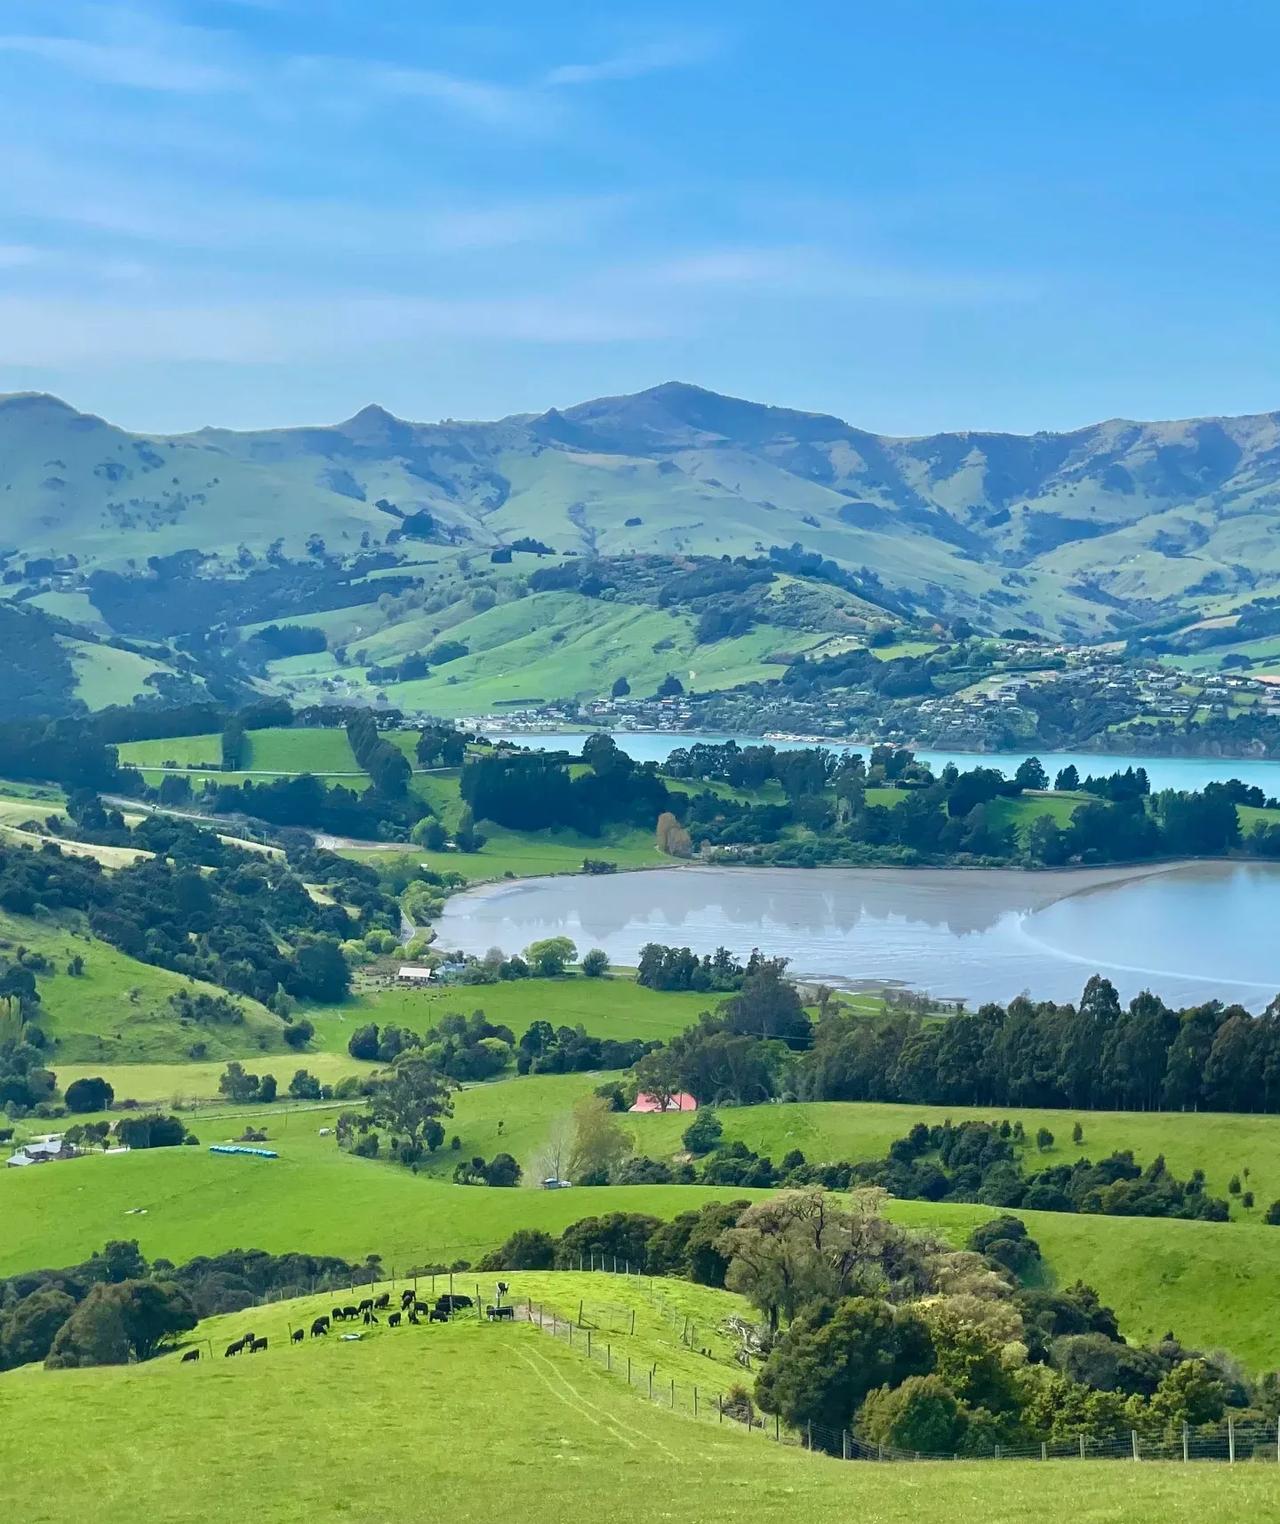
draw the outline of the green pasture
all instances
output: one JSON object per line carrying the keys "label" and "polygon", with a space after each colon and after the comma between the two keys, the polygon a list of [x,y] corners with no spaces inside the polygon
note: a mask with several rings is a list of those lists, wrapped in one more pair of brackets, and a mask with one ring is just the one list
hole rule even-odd
{"label": "green pasture", "polygon": [[[1115,1151],[1130,1149],[1142,1167],[1163,1154],[1172,1173],[1184,1178],[1197,1168],[1205,1170],[1209,1192],[1231,1200],[1234,1214],[1243,1221],[1260,1222],[1267,1206],[1280,1196],[1280,1117],[1272,1115],[1156,1112],[1100,1112],[990,1107],[926,1106],[870,1103],[812,1102],[720,1109],[726,1141],[741,1140],[776,1162],[796,1148],[811,1162],[883,1158],[894,1140],[905,1136],[913,1125],[972,1120],[1022,1122],[1029,1142],[1019,1155],[1025,1171],[1085,1158],[1097,1160]],[[639,1151],[661,1159],[677,1152],[689,1118],[674,1114],[635,1116],[627,1119]],[[1251,1213],[1227,1195],[1230,1176],[1241,1176],[1243,1188],[1254,1190],[1257,1204]],[[1032,1141],[1041,1127],[1054,1134],[1054,1146],[1041,1152]],[[1077,1121],[1083,1129],[1083,1142],[1072,1144],[1072,1130]]]}
{"label": "green pasture", "polygon": [[[40,999],[40,1024],[56,1045],[55,1062],[95,1064],[150,1061],[175,1064],[190,1056],[192,1045],[203,1042],[210,1057],[232,1057],[252,1050],[280,1052],[281,1021],[252,999],[236,997],[245,1012],[244,1025],[181,1026],[168,1003],[170,996],[182,990],[225,996],[222,989],[134,960],[106,943],[54,921],[0,913],[0,953],[22,946],[48,957],[53,969],[37,976]],[[70,959],[77,954],[84,959],[84,972],[76,977],[67,972]]]}
{"label": "green pasture", "polygon": [[[194,1124],[202,1146],[95,1157],[0,1175],[0,1272],[79,1261],[110,1238],[137,1237],[147,1257],[187,1258],[236,1246],[335,1254],[355,1260],[377,1251],[389,1266],[476,1259],[521,1227],[557,1232],[579,1218],[619,1209],[668,1217],[710,1201],[766,1195],[737,1188],[681,1186],[497,1189],[457,1185],[396,1166],[346,1155],[318,1130],[332,1121],[320,1113],[292,1113],[284,1124],[266,1121],[275,1160],[210,1155],[206,1144],[239,1134],[234,1120]],[[1188,1342],[1229,1349],[1258,1370],[1280,1364],[1280,1332],[1273,1314],[1273,1288],[1280,1276],[1280,1231],[1264,1226],[1036,1213],[1023,1213],[1057,1283],[1086,1279],[1116,1309],[1127,1336],[1152,1339],[1171,1327]],[[995,1209],[974,1205],[890,1202],[891,1216],[959,1243]]]}
{"label": "green pasture", "polygon": [[[156,1524],[239,1524],[247,1509],[263,1524],[304,1524],[338,1517],[356,1524],[424,1518],[486,1524],[517,1514],[525,1524],[552,1524],[599,1511],[605,1498],[698,1524],[845,1523],[853,1515],[880,1524],[1022,1524],[1028,1518],[1086,1524],[1158,1518],[1168,1524],[1203,1524],[1204,1519],[1277,1519],[1274,1472],[1261,1466],[1121,1465],[1113,1462],[925,1463],[908,1468],[847,1465],[736,1427],[668,1411],[566,1343],[531,1326],[460,1319],[450,1324],[376,1330],[352,1343],[330,1336],[252,1356],[182,1365],[172,1356],[138,1366],[64,1372],[27,1368],[0,1377],[0,1402],[23,1418],[0,1428],[0,1507],[26,1524],[62,1524],[68,1517],[122,1524],[144,1517]],[[32,1435],[57,1435],[57,1442],[32,1443]]]}

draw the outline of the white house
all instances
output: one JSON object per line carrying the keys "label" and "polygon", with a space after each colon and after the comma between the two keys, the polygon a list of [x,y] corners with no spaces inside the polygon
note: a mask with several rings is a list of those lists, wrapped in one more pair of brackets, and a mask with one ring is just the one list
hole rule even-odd
{"label": "white house", "polygon": [[417,965],[401,965],[397,973],[397,981],[413,985],[424,985],[431,981],[433,974],[433,969],[427,966]]}

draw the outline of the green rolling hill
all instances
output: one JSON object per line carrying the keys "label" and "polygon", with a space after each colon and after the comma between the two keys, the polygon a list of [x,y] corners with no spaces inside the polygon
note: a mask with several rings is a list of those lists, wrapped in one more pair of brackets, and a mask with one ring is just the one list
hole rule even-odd
{"label": "green rolling hill", "polygon": [[1275,414],[1151,424],[1114,420],[1065,434],[955,433],[908,440],[877,436],[830,417],[751,403],[672,382],[640,393],[491,422],[413,424],[373,406],[334,426],[239,432],[211,428],[175,438],[132,434],[44,395],[0,397],[0,483],[5,509],[2,538],[12,585],[35,579],[46,605],[112,621],[93,572],[146,577],[150,560],[198,551],[203,577],[265,573],[282,559],[349,564],[362,552],[389,551],[391,559],[450,565],[460,553],[492,550],[530,536],[561,553],[622,559],[644,553],[733,556],[797,542],[850,568],[865,567],[915,606],[1084,636],[1103,636],[1121,622],[1267,593],[1280,570],[1275,511],[1280,463],[1280,421]]}

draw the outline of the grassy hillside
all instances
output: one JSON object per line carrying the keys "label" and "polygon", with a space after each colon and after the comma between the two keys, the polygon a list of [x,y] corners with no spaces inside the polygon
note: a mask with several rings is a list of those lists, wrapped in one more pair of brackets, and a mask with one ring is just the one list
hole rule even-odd
{"label": "grassy hillside", "polygon": [[[467,1321],[391,1331],[350,1344],[332,1337],[241,1359],[181,1365],[171,1357],[143,1366],[56,1373],[27,1369],[0,1377],[0,1393],[20,1408],[24,1421],[0,1429],[0,1475],[21,1479],[22,1517],[31,1524],[58,1524],[70,1517],[120,1524],[142,1516],[159,1524],[185,1524],[195,1509],[207,1524],[229,1524],[244,1517],[247,1497],[262,1524],[293,1524],[338,1513],[357,1524],[421,1516],[428,1496],[430,1517],[482,1524],[518,1513],[529,1524],[552,1524],[600,1509],[602,1499],[624,1499],[706,1524],[752,1520],[844,1524],[854,1497],[860,1514],[881,1524],[1010,1524],[1030,1516],[1089,1524],[1139,1517],[1195,1524],[1208,1517],[1272,1518],[1273,1475],[1265,1468],[1086,1463],[923,1465],[910,1469],[847,1466],[724,1424],[694,1421],[647,1401],[578,1353],[526,1324],[493,1326]],[[30,1434],[57,1431],[59,1443],[31,1445]]]}
{"label": "grassy hillside", "polygon": [[[0,948],[23,946],[50,959],[53,971],[38,975],[41,1025],[56,1044],[53,1060],[58,1068],[62,1063],[179,1062],[190,1057],[193,1044],[202,1043],[209,1058],[238,1056],[252,1051],[278,1053],[284,1049],[281,1020],[247,997],[239,1001],[245,1013],[244,1025],[181,1025],[169,1004],[170,996],[184,990],[226,994],[218,988],[133,959],[97,939],[55,922],[0,913]],[[84,959],[84,972],[76,977],[67,972],[69,960],[77,954]]]}
{"label": "grassy hillside", "polygon": [[[799,1148],[811,1162],[884,1158],[891,1143],[918,1122],[1020,1120],[1031,1140],[1042,1126],[1054,1134],[1054,1147],[1041,1152],[1031,1143],[1022,1156],[1027,1170],[1087,1157],[1096,1160],[1114,1151],[1130,1149],[1143,1166],[1162,1153],[1172,1171],[1181,1177],[1203,1167],[1210,1192],[1226,1197],[1229,1177],[1240,1175],[1259,1203],[1251,1215],[1234,1202],[1232,1211],[1245,1220],[1260,1221],[1264,1208],[1280,1195],[1280,1117],[1255,1115],[1067,1111],[1011,1108],[824,1102],[730,1108],[719,1112],[726,1140],[740,1139],[777,1161],[790,1150]],[[638,1150],[660,1158],[678,1150],[687,1119],[671,1114],[628,1118]],[[1072,1130],[1077,1121],[1083,1128],[1083,1142],[1072,1144]]]}
{"label": "grassy hillside", "polygon": [[[147,1257],[185,1258],[238,1245],[332,1253],[357,1260],[376,1250],[389,1266],[476,1259],[521,1226],[557,1232],[578,1218],[617,1209],[668,1217],[706,1202],[760,1194],[735,1189],[673,1186],[580,1188],[551,1192],[458,1186],[340,1153],[319,1131],[323,1119],[298,1112],[270,1130],[276,1161],[212,1156],[203,1147],[151,1151],[0,1174],[0,1214],[7,1227],[0,1249],[0,1274],[38,1265],[76,1262],[113,1236],[137,1236]],[[1280,1364],[1280,1335],[1271,1312],[1271,1289],[1280,1275],[1280,1231],[1259,1226],[1027,1213],[1026,1219],[1059,1283],[1085,1278],[1117,1309],[1126,1334],[1153,1338],[1171,1327],[1187,1340],[1230,1349],[1256,1369]],[[904,1202],[890,1205],[896,1220],[937,1231],[958,1244],[992,1208]],[[235,1122],[204,1123],[194,1120],[202,1145],[238,1134]]]}

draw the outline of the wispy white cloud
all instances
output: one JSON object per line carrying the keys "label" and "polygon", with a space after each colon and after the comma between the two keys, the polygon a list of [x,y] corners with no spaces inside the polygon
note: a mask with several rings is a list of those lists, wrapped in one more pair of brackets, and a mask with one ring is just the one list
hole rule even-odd
{"label": "wispy white cloud", "polygon": [[780,247],[720,247],[677,254],[633,272],[642,282],[657,287],[739,290],[745,288],[797,292],[857,302],[900,303],[935,306],[1031,301],[1041,294],[1040,282],[1022,273],[925,266],[885,260],[854,261],[821,247],[784,246]]}
{"label": "wispy white cloud", "polygon": [[0,52],[45,63],[84,80],[131,90],[176,94],[211,94],[243,89],[248,81],[242,63],[227,33],[170,21],[159,15],[130,5],[100,4],[48,9],[41,16],[54,24],[0,32]]}
{"label": "wispy white cloud", "polygon": [[189,361],[251,365],[338,361],[355,353],[414,353],[433,340],[458,339],[526,344],[593,345],[667,336],[667,326],[645,312],[552,295],[494,299],[438,300],[379,294],[354,297],[334,291],[304,301],[194,302],[171,305],[84,299],[55,300],[0,297],[0,329],[4,334],[5,362],[12,366],[55,366]]}
{"label": "wispy white cloud", "polygon": [[720,51],[721,40],[709,33],[689,33],[646,43],[590,62],[563,64],[549,70],[544,77],[544,84],[554,88],[633,79],[664,70],[681,68],[703,63]]}

